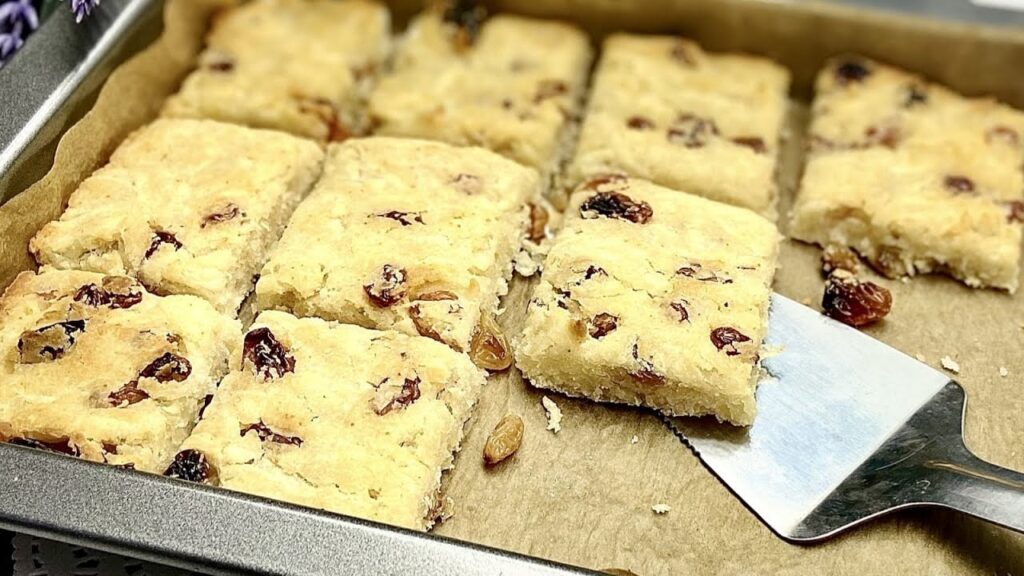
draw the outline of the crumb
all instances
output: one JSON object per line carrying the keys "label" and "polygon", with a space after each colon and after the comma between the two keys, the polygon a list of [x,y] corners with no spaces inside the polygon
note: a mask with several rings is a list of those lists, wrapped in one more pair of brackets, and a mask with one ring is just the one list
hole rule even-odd
{"label": "crumb", "polygon": [[927,363],[926,357],[922,354],[918,353],[914,356],[917,361],[924,363]]}
{"label": "crumb", "polygon": [[941,358],[940,362],[942,367],[947,370],[953,373],[960,373],[960,366],[957,362],[947,355]]}
{"label": "crumb", "polygon": [[663,503],[659,503],[652,506],[652,511],[656,514],[662,515],[667,513],[671,510],[671,506]]}
{"label": "crumb", "polygon": [[542,396],[542,404],[547,414],[548,422],[547,430],[551,430],[554,434],[561,430],[561,425],[562,413],[558,406],[551,399],[546,396]]}
{"label": "crumb", "polygon": [[514,259],[514,269],[516,273],[525,278],[533,276],[540,270],[540,266],[538,262],[530,253],[525,250],[522,250],[517,253]]}
{"label": "crumb", "polygon": [[631,445],[632,444],[637,444],[639,440],[638,436],[634,434],[630,440]]}
{"label": "crumb", "polygon": [[1008,376],[1009,373],[1007,368],[1005,367],[999,367],[999,375],[1004,378]]}

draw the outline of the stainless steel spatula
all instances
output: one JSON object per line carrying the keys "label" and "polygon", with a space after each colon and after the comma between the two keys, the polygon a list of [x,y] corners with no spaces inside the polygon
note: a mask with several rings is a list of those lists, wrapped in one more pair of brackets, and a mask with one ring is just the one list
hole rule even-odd
{"label": "stainless steel spatula", "polygon": [[966,394],[950,377],[857,331],[784,297],[773,295],[767,344],[783,350],[762,362],[769,374],[758,390],[758,413],[752,428],[741,429],[694,419],[670,419],[670,424],[701,459],[754,513],[786,540],[807,542],[824,539],[885,512],[912,506],[938,506],[956,510],[1024,533],[1024,475],[980,460],[968,450],[961,435]]}

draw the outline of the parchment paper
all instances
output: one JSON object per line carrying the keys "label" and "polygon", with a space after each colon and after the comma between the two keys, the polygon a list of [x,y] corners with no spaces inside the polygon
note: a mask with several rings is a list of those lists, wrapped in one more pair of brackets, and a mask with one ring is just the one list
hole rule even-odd
{"label": "parchment paper", "polygon": [[[513,372],[491,378],[468,431],[468,439],[446,486],[456,514],[435,530],[439,534],[597,569],[624,568],[642,576],[662,574],[1024,574],[1024,537],[942,511],[911,511],[884,519],[816,547],[797,547],[780,541],[716,480],[652,412],[599,405],[549,394],[564,412],[561,433],[547,432],[540,391],[530,388]],[[502,2],[507,9],[548,16],[572,16],[598,35],[614,29],[685,33],[716,49],[740,49],[772,56],[795,71],[791,132],[780,173],[786,210],[797,185],[810,79],[823,59],[837,52],[857,51],[925,73],[969,94],[989,93],[1024,108],[1024,83],[1020,79],[1024,34],[955,25],[923,23],[896,16],[881,16],[820,4],[789,5],[748,0],[690,1],[553,0],[546,2]],[[902,350],[923,356],[934,365],[948,353],[963,367],[958,379],[969,390],[968,443],[983,459],[1024,470],[1024,293],[1012,297],[996,291],[971,290],[943,277],[924,277],[908,283],[875,279],[893,290],[895,304],[890,318],[868,332]],[[101,165],[125,134],[148,121],[193,64],[211,10],[230,0],[169,0],[164,37],[113,73],[92,111],[67,133],[57,150],[54,169],[42,181],[0,208],[0,281],[5,287],[17,272],[34,265],[26,250],[28,239],[45,222],[58,216],[68,195],[87,174]],[[784,247],[775,290],[796,300],[819,301],[822,287],[815,248],[789,242]],[[521,415],[527,426],[519,454],[491,471],[481,462],[482,442],[498,420],[509,411]],[[518,278],[504,304],[509,311],[500,320],[508,334],[518,332],[531,283]],[[673,508],[665,515],[654,515],[650,506],[663,503]],[[403,1],[397,21],[410,12],[410,3]],[[1008,368],[1009,377],[999,377],[999,367]]]}

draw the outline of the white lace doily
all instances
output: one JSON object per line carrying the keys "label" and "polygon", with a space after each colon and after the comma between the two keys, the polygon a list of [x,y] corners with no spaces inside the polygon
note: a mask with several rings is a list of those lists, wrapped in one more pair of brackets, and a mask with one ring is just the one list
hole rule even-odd
{"label": "white lace doily", "polygon": [[193,573],[90,549],[74,546],[17,533],[13,539],[14,576],[185,576]]}

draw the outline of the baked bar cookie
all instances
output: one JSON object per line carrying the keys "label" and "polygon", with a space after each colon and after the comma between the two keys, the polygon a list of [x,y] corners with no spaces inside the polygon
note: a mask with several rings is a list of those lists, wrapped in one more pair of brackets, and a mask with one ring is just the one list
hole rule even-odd
{"label": "baked bar cookie", "polygon": [[262,128],[282,130],[321,141],[340,140],[364,130],[366,97],[377,73],[390,52],[390,16],[384,5],[364,0],[256,0],[228,10],[216,18],[198,67],[185,81],[179,93],[168,100],[163,113],[168,116],[212,119]]}
{"label": "baked bar cookie", "polygon": [[785,69],[768,60],[747,55],[704,53],[697,44],[675,37],[616,34],[606,39],[575,157],[568,172],[570,185],[597,174],[620,173],[647,179],[658,184],[746,208],[774,218],[777,193],[774,177],[781,131],[786,110],[789,75]]}
{"label": "baked bar cookie", "polygon": [[654,185],[649,182],[615,175],[595,178],[583,184],[572,197],[564,228],[555,239],[529,307],[525,330],[515,348],[517,364],[533,385],[595,400],[649,406],[671,415],[711,415],[736,425],[749,425],[754,417],[759,350],[764,336],[779,239],[774,225],[756,213]]}
{"label": "baked bar cookie", "polygon": [[482,148],[456,147],[439,142],[379,137],[353,140],[330,147],[323,177],[293,216],[281,240],[263,270],[256,289],[258,309],[281,309],[302,316],[314,316],[373,328],[392,329],[433,338],[461,351],[470,351],[477,325],[494,313],[512,272],[512,261],[528,227],[530,210],[525,204],[540,195],[540,182],[536,172]]}
{"label": "baked bar cookie", "polygon": [[1024,208],[1024,114],[989,99],[968,99],[897,69],[857,57],[848,57],[833,61],[819,74],[811,132],[811,151],[788,231],[796,238],[821,244],[841,244],[853,248],[881,273],[890,277],[944,270],[970,285],[1017,290]]}
{"label": "baked bar cookie", "polygon": [[154,296],[132,278],[77,271],[49,271],[38,274],[26,271],[17,277],[0,302],[0,440],[149,472],[163,471],[193,426],[205,400],[228,369],[229,354],[241,331],[240,323],[216,312],[206,301],[192,296]]}
{"label": "baked bar cookie", "polygon": [[273,311],[262,313],[244,339],[243,349],[201,420],[167,471],[167,475],[419,530],[430,528],[443,470],[450,468],[462,437],[463,427],[486,379],[466,356],[429,339],[312,319],[298,319],[286,313]]}
{"label": "baked bar cookie", "polygon": [[383,75],[369,102],[371,121],[377,134],[435,139],[455,144],[482,146],[538,170],[546,182],[557,172],[562,161],[568,158],[575,135],[573,123],[581,104],[592,54],[587,37],[581,31],[567,24],[499,14],[481,23],[475,13],[450,10],[443,14],[428,12],[413,20],[397,52],[392,72]]}
{"label": "baked bar cookie", "polygon": [[29,245],[40,264],[63,269],[77,269],[138,277],[150,292],[161,294],[193,294],[209,300],[219,311],[233,315],[253,284],[254,278],[293,210],[319,175],[323,154],[315,143],[282,133],[208,121],[161,119],[133,134],[114,153],[109,163],[83,182],[71,197],[62,218],[43,227]]}

